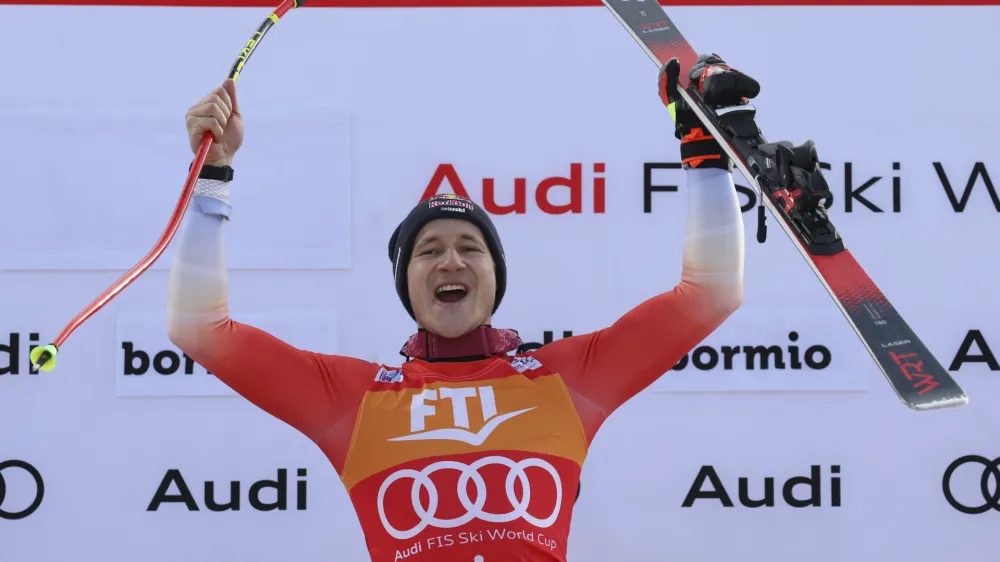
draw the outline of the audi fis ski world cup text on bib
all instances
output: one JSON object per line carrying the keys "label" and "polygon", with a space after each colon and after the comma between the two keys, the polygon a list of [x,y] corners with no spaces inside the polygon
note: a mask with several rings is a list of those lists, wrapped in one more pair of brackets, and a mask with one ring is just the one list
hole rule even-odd
{"label": "audi fis ski world cup text on bib", "polygon": [[520,551],[537,556],[545,552],[564,557],[571,513],[587,445],[583,430],[563,381],[532,357],[519,357],[511,361],[488,362],[483,370],[464,381],[443,380],[435,375],[408,372],[407,365],[394,373],[379,373],[360,408],[357,429],[342,477],[362,522],[375,562],[405,559],[502,560],[496,556]]}

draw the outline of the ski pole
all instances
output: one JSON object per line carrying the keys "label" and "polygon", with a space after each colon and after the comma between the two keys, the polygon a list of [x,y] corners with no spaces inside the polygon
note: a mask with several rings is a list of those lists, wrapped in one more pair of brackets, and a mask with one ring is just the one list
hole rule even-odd
{"label": "ski pole", "polygon": [[[33,349],[29,355],[34,370],[51,371],[55,366],[58,349],[75,330],[121,292],[157,261],[172,240],[181,223],[193,194],[195,185],[200,174],[209,150],[215,139],[211,133],[205,132],[176,206],[164,231],[157,242],[144,258],[82,310],[67,324],[53,342]],[[242,50],[233,64],[227,77],[237,81],[243,68],[268,31],[290,10],[304,5],[307,0],[283,0],[260,25]]]}

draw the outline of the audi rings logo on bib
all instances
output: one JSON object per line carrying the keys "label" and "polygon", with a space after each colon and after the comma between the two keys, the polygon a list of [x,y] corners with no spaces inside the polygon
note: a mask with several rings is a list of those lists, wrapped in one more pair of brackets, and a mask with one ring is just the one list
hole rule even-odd
{"label": "audi rings logo on bib", "polygon": [[[437,461],[420,470],[408,469],[398,470],[387,477],[378,491],[378,514],[387,533],[400,541],[413,538],[429,527],[437,529],[455,529],[475,520],[491,523],[509,523],[520,520],[542,529],[550,527],[559,518],[559,509],[562,504],[562,482],[554,466],[541,459],[532,458],[516,461],[500,456],[488,456],[468,464],[447,460]],[[409,513],[393,509],[393,514],[408,521],[417,520],[405,527],[398,522],[391,521],[386,509],[386,495],[396,482],[408,482]],[[482,471],[494,467],[507,470],[503,486],[488,486]],[[544,498],[551,494],[537,494],[538,487],[555,490],[555,501],[549,500],[544,507],[531,505],[533,484],[536,490],[534,497]],[[452,484],[446,473],[457,476],[457,482]],[[491,482],[499,482],[498,474],[492,474]],[[540,469],[529,474],[527,470],[532,467]],[[470,496],[470,482],[474,493]],[[392,502],[394,508],[400,504]]]}
{"label": "audi rings logo on bib", "polygon": [[945,470],[942,480],[942,490],[946,500],[955,509],[963,513],[973,515],[982,514],[992,510],[1000,512],[1000,457],[992,459],[977,455],[965,455],[952,462]]}
{"label": "audi rings logo on bib", "polygon": [[44,497],[44,482],[39,471],[32,464],[19,460],[7,460],[0,463],[0,519],[7,520],[18,520],[23,519],[31,515],[40,507]]}

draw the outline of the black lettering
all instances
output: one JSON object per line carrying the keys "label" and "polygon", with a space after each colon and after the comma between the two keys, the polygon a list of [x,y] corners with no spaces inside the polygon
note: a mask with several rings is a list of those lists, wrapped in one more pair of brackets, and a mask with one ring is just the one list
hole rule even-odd
{"label": "black lettering", "polygon": [[[278,469],[278,475],[276,480],[263,480],[253,483],[250,488],[249,495],[249,500],[250,504],[255,510],[262,511],[268,511],[279,510],[283,511],[287,509],[287,473],[286,469]],[[273,488],[276,493],[276,500],[272,503],[266,503],[260,499],[261,491],[266,488]]]}
{"label": "black lettering", "polygon": [[156,354],[153,359],[153,365],[154,371],[162,375],[171,375],[177,372],[180,365],[180,359],[177,354],[171,351],[164,350],[157,353]]}
{"label": "black lettering", "polygon": [[745,506],[753,508],[764,507],[774,507],[774,478],[765,476],[764,483],[765,490],[763,499],[759,500],[754,500],[749,497],[749,479],[742,476],[739,480],[739,491],[740,503]]}
{"label": "black lettering", "polygon": [[[951,371],[958,371],[964,363],[986,363],[991,371],[996,371],[1000,370],[1000,364],[990,348],[980,330],[969,330],[964,338],[956,355],[948,368]],[[980,352],[979,354],[970,354],[971,348],[974,343]]]}
{"label": "black lettering", "polygon": [[[892,183],[893,213],[901,213],[901,180],[898,175],[894,175],[892,179]],[[893,162],[893,171],[900,171],[900,162]]]}
{"label": "black lettering", "polygon": [[[789,506],[799,508],[812,506],[817,507],[821,507],[821,497],[820,466],[816,465],[811,465],[811,477],[794,477],[789,479],[785,484],[783,488],[783,497],[785,501]],[[808,499],[804,500],[797,499],[794,494],[794,488],[799,485],[804,485],[809,486],[811,493]]]}
{"label": "black lettering", "polygon": [[[34,349],[38,347],[37,343],[39,339],[39,333],[29,333],[29,342],[34,343],[28,347],[29,355]],[[39,371],[35,369],[29,364],[29,374],[33,375],[37,375]]]}
{"label": "black lettering", "polygon": [[[841,507],[841,482],[839,476],[833,476],[831,479],[831,506],[836,507]],[[831,465],[831,474],[840,474],[840,465]]]}
{"label": "black lettering", "polygon": [[[252,484],[249,491],[249,503],[255,510],[262,511],[287,510],[288,498],[287,469],[278,469],[276,480],[262,480]],[[199,511],[200,509],[195,498],[178,469],[170,469],[166,473],[146,511],[157,511],[163,503],[183,503],[189,511]],[[229,497],[227,503],[220,503],[221,498],[216,498],[216,484],[213,480],[204,482],[205,508],[213,512],[236,511],[241,510],[241,482],[233,481],[229,483]],[[296,510],[307,510],[307,494],[306,469],[297,469],[297,476],[302,479],[296,482]],[[274,489],[276,499],[272,502],[267,502],[261,497],[266,489]],[[177,494],[168,494],[172,483],[177,485]]]}
{"label": "black lettering", "polygon": [[[190,491],[178,469],[170,469],[166,473],[146,510],[149,511],[157,511],[161,504],[166,503],[184,503],[189,511],[200,511],[197,503]],[[166,495],[172,482],[177,485],[178,495]]]}
{"label": "black lettering", "polygon": [[[692,355],[692,362],[695,367],[700,370],[712,370],[718,363],[719,356],[716,351],[710,347],[703,346],[696,349]],[[709,355],[707,361],[701,358],[705,354]]]}
{"label": "black lettering", "polygon": [[[799,346],[792,344],[786,349],[790,359],[790,365],[786,367],[784,351],[779,345],[771,345],[721,346],[717,349],[709,346],[700,346],[683,356],[670,369],[678,372],[686,368],[689,363],[699,370],[710,370],[718,367],[721,360],[723,370],[732,370],[737,356],[742,352],[745,356],[745,370],[788,369],[803,369],[803,358],[806,365],[813,369],[825,369],[831,364],[832,358],[831,350],[822,345],[813,345],[801,353]],[[800,336],[797,332],[791,331],[788,335],[790,342],[797,342]]]}
{"label": "black lettering", "polygon": [[[805,355],[805,361],[808,367],[818,370],[827,368],[831,364],[832,358],[830,350],[822,345],[815,345],[808,348]],[[820,359],[816,360],[813,356],[818,353],[820,355]]]}
{"label": "black lettering", "polygon": [[[527,342],[518,347],[517,354],[523,354],[538,349],[554,341],[554,331],[547,331],[549,330],[543,332],[543,342]],[[564,330],[562,337],[567,338],[572,337],[573,332],[569,330]]]}
{"label": "black lettering", "polygon": [[[307,510],[307,484],[305,480],[301,480],[297,482],[297,499],[296,510]],[[304,479],[307,475],[307,470],[303,468],[297,469],[297,476]]]}
{"label": "black lettering", "polygon": [[0,368],[0,375],[5,375],[9,374],[14,375],[19,375],[20,355],[20,334],[15,332],[9,334],[9,344],[0,344],[0,353],[7,353],[9,360],[7,367]]}
{"label": "black lettering", "polygon": [[722,350],[724,358],[724,370],[733,370],[733,361],[736,355],[740,353],[740,346],[723,346]]}
{"label": "black lettering", "polygon": [[195,363],[193,359],[185,354],[181,354],[184,362],[184,374],[189,375],[194,374],[194,369]]}
{"label": "black lettering", "polygon": [[[802,368],[802,364],[799,357],[799,349],[797,345],[789,346],[789,352],[791,356],[790,362],[791,368],[797,370]],[[795,330],[789,333],[788,337],[790,341],[794,342],[798,340],[799,336]]]}
{"label": "black lettering", "polygon": [[230,499],[228,503],[224,504],[217,503],[214,497],[215,493],[215,483],[212,481],[205,481],[205,503],[208,510],[215,512],[220,512],[230,510],[239,511],[240,507],[240,484],[237,480],[230,483]]}
{"label": "black lettering", "polygon": [[[133,342],[125,341],[121,343],[124,354],[124,375],[143,375],[148,371],[150,364],[150,357],[143,351],[139,350],[135,350]],[[139,366],[135,367],[135,361],[139,359]]]}
{"label": "black lettering", "polygon": [[754,360],[754,355],[761,355],[760,369],[770,369],[768,356],[773,355],[775,359],[774,368],[781,369],[785,368],[782,351],[779,346],[773,345],[768,347],[762,346],[744,346],[743,351],[746,355],[746,369],[751,370],[755,369]]}
{"label": "black lettering", "polygon": [[[554,331],[544,331],[543,334],[543,344],[548,344],[554,341]],[[562,334],[562,338],[568,338],[573,336],[573,332],[564,330]]]}
{"label": "black lettering", "polygon": [[938,162],[934,162],[933,165],[940,181],[945,190],[952,207],[955,212],[964,212],[966,206],[971,195],[973,186],[975,185],[977,178],[981,176],[995,208],[1000,213],[1000,198],[996,191],[986,168],[983,162],[976,162],[972,171],[960,200],[956,198],[955,193],[942,165]]}
{"label": "black lettering", "polygon": [[[701,467],[697,476],[682,504],[682,507],[691,507],[696,499],[719,499],[724,507],[734,507],[733,503],[726,491],[713,466],[707,465]],[[701,491],[706,479],[710,480],[712,485],[712,491]]]}
{"label": "black lettering", "polygon": [[849,213],[853,211],[853,201],[856,199],[863,205],[872,211],[878,213],[884,212],[883,210],[873,204],[860,194],[869,188],[880,180],[882,176],[874,176],[856,189],[852,188],[853,180],[853,166],[850,161],[845,164],[845,212]]}
{"label": "black lettering", "polygon": [[652,194],[655,192],[678,192],[678,186],[674,185],[668,185],[656,186],[652,185],[652,171],[655,169],[682,169],[682,163],[644,163],[643,197],[644,213],[651,213],[651,206]]}

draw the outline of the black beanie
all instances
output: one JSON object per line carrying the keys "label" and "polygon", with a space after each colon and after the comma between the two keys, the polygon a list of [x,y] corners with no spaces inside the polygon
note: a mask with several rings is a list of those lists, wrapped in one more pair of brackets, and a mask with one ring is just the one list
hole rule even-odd
{"label": "black beanie", "polygon": [[495,264],[496,284],[496,292],[493,313],[497,310],[505,293],[506,281],[506,269],[503,248],[498,234],[488,214],[472,200],[452,194],[440,194],[419,202],[394,231],[389,241],[388,248],[389,258],[393,266],[393,271],[397,293],[408,313],[415,319],[408,293],[407,270],[417,233],[429,222],[436,219],[448,218],[466,220],[479,228],[483,235]]}

